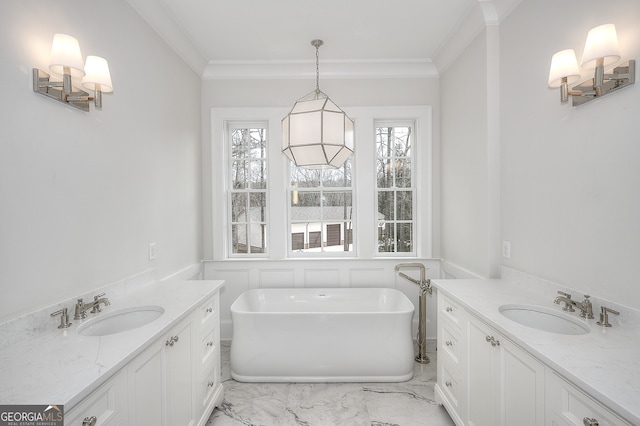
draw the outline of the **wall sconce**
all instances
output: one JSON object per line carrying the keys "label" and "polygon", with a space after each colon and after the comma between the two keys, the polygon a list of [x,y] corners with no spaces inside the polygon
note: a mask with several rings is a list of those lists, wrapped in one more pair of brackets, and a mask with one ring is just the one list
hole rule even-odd
{"label": "wall sconce", "polygon": [[[86,63],[83,62],[78,40],[71,36],[63,34],[55,34],[52,45],[49,68],[51,73],[62,77],[62,81],[58,81],[45,71],[35,68],[33,70],[33,91],[87,112],[89,111],[89,102],[94,101],[95,108],[102,109],[102,93],[111,93],[113,89],[107,61],[103,58],[96,56],[87,56]],[[82,78],[82,86],[86,89],[94,92],[94,96],[74,86],[72,80]]]}
{"label": "wall sconce", "polygon": [[635,83],[635,59],[614,67],[610,74],[605,74],[605,67],[618,61],[621,57],[614,24],[606,24],[591,29],[588,33],[581,64],[584,69],[594,69],[594,78],[579,84],[570,90],[568,86],[580,77],[580,70],[573,49],[562,50],[553,55],[549,74],[548,86],[554,88],[560,87],[561,102],[567,102],[570,95],[572,99],[572,105],[577,106],[599,97],[606,95],[629,85]]}

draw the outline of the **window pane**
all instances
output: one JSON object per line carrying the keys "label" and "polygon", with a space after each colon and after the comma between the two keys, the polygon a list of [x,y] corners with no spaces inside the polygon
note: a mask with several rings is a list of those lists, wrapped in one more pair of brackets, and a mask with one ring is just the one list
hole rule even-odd
{"label": "window pane", "polygon": [[397,225],[397,237],[396,244],[397,252],[409,252],[413,251],[413,245],[412,238],[413,232],[411,223],[401,223]]}
{"label": "window pane", "polygon": [[377,167],[377,188],[391,188],[394,186],[393,161],[392,159],[388,158],[383,159],[379,158],[376,165]]}
{"label": "window pane", "polygon": [[266,193],[250,193],[249,195],[250,209],[251,213],[249,222],[266,222]]}
{"label": "window pane", "polygon": [[351,159],[348,159],[343,166],[337,169],[327,169],[322,171],[322,185],[325,187],[351,187]]}
{"label": "window pane", "polygon": [[397,191],[396,194],[397,220],[413,220],[412,207],[412,192],[408,191]]}
{"label": "window pane", "polygon": [[232,225],[232,230],[231,243],[232,253],[247,253],[248,244],[247,237],[247,229],[246,225]]}
{"label": "window pane", "polygon": [[320,186],[321,170],[299,168],[292,164],[291,169],[291,182],[292,186],[296,186],[300,188],[316,188]]}
{"label": "window pane", "polygon": [[250,253],[262,253],[266,252],[267,243],[266,236],[266,224],[251,224],[249,227],[251,232],[250,236],[251,248]]}
{"label": "window pane", "polygon": [[261,160],[257,161],[249,161],[250,173],[250,187],[253,189],[265,189],[267,185],[267,178],[266,161]]}
{"label": "window pane", "polygon": [[232,218],[232,222],[247,222],[248,218],[246,217],[247,199],[247,193],[232,193],[231,214]]}
{"label": "window pane", "polygon": [[378,231],[378,252],[394,252],[395,242],[395,225],[392,223],[388,223],[384,222],[379,224]]}
{"label": "window pane", "polygon": [[411,146],[410,142],[411,128],[402,126],[404,127],[394,127],[393,132],[394,156],[399,157],[411,157]]}
{"label": "window pane", "polygon": [[401,160],[396,160],[395,165],[395,186],[399,188],[410,188],[412,185],[412,178],[411,161],[407,159]]}
{"label": "window pane", "polygon": [[329,221],[350,219],[352,211],[352,196],[351,191],[342,191],[338,192],[323,192],[323,219]]}
{"label": "window pane", "polygon": [[390,191],[378,191],[378,207],[379,219],[386,220],[386,221],[395,219],[394,196],[394,192]]}
{"label": "window pane", "polygon": [[248,129],[249,134],[250,136],[248,140],[248,151],[247,155],[252,158],[266,158],[266,129],[262,128],[258,128],[256,129]]}
{"label": "window pane", "polygon": [[[321,204],[321,196],[320,192],[296,191],[292,191],[291,221],[320,220],[322,219],[322,212],[320,208]],[[296,200],[296,192],[297,194],[297,204],[293,204]]]}
{"label": "window pane", "polygon": [[233,160],[231,166],[231,180],[233,189],[243,189],[247,187],[246,165],[244,161],[237,161]]}

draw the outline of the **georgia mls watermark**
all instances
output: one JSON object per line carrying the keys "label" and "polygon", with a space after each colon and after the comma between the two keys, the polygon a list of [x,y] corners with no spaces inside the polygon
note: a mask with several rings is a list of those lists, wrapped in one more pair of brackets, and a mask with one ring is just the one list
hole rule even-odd
{"label": "georgia mls watermark", "polygon": [[0,426],[63,426],[64,420],[64,405],[0,405]]}

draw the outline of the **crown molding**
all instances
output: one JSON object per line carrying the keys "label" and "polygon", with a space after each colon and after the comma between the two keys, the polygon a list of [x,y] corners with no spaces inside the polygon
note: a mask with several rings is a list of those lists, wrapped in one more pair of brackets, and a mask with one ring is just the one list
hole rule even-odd
{"label": "crown molding", "polygon": [[[432,61],[427,59],[393,59],[389,60],[324,60],[320,62],[320,75],[322,79],[390,78],[438,78],[438,72]],[[315,61],[291,61],[210,61],[203,74],[203,79],[316,79]]]}

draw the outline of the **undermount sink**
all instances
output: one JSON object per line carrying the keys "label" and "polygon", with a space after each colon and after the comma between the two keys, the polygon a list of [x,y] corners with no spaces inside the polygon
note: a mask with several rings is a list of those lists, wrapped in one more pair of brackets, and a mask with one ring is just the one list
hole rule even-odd
{"label": "undermount sink", "polygon": [[134,329],[149,323],[160,317],[164,313],[164,309],[159,306],[141,306],[120,309],[111,312],[107,312],[84,323],[79,326],[77,332],[82,335],[89,336],[102,336],[114,334]]}
{"label": "undermount sink", "polygon": [[527,305],[507,304],[499,307],[499,312],[505,317],[522,325],[544,331],[553,333],[569,335],[580,335],[589,333],[591,330],[589,326],[577,319],[553,309],[541,306]]}

